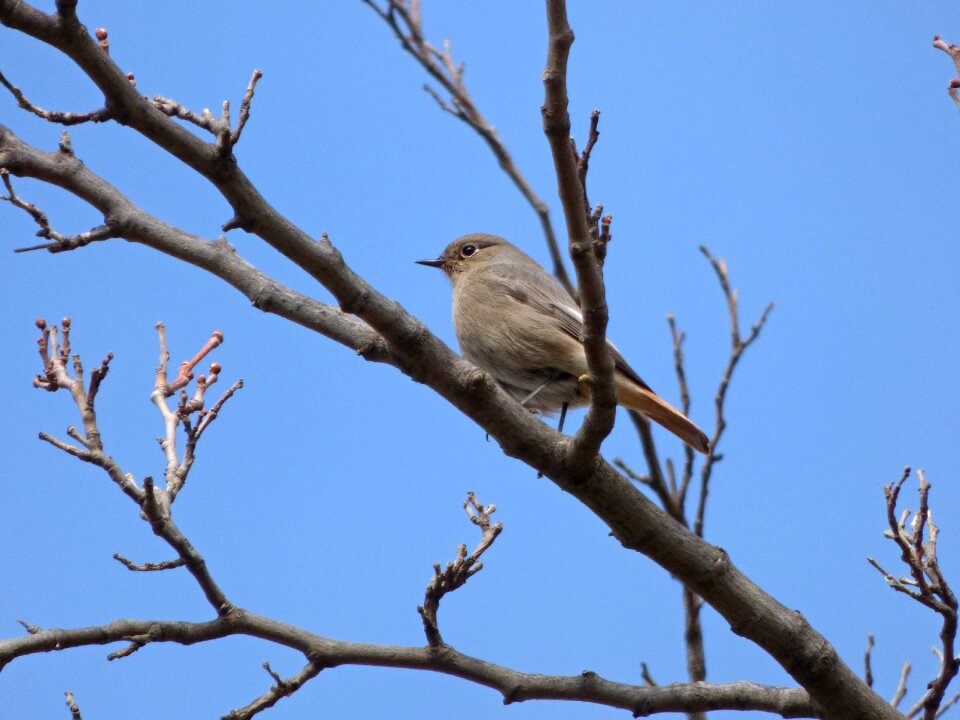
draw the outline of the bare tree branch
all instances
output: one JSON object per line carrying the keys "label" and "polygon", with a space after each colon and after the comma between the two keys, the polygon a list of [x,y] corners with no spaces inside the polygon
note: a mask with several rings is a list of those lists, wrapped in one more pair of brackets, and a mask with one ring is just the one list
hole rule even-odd
{"label": "bare tree branch", "polygon": [[448,593],[452,592],[463,586],[467,580],[482,569],[483,565],[479,559],[496,539],[503,529],[502,523],[490,524],[490,517],[496,509],[495,505],[484,506],[478,502],[472,492],[468,492],[464,508],[471,521],[481,529],[481,541],[473,552],[467,555],[466,544],[459,545],[457,559],[449,564],[442,571],[439,563],[434,564],[434,576],[426,587],[424,604],[416,608],[422,619],[428,643],[431,647],[443,646],[443,640],[439,630],[437,616],[441,599]]}
{"label": "bare tree branch", "polygon": [[658,685],[653,678],[646,663],[641,661],[641,676],[644,681],[644,685],[648,687],[655,687]]}
{"label": "bare tree branch", "polygon": [[[630,410],[628,414],[638,434],[638,438],[647,464],[651,485],[659,495],[673,495],[673,488],[667,486],[667,480],[662,469],[656,445],[654,440],[650,421],[638,412]],[[682,510],[679,506],[672,508],[664,507],[675,519],[686,524]]]}
{"label": "bare tree branch", "polygon": [[158,95],[154,96],[153,103],[156,108],[169,117],[175,117],[190,123],[214,136],[216,152],[220,157],[228,155],[239,141],[243,129],[248,121],[256,85],[263,75],[261,70],[255,68],[241,103],[241,110],[236,128],[231,130],[230,111],[230,103],[226,99],[222,104],[222,112],[219,118],[206,108],[198,115],[175,100]]}
{"label": "bare tree branch", "polygon": [[[583,343],[589,374],[586,383],[591,400],[585,420],[575,436],[569,461],[577,474],[584,472],[597,455],[602,441],[612,430],[616,411],[616,398],[613,380],[614,361],[607,348],[606,331],[608,312],[600,260],[594,249],[588,222],[590,216],[586,193],[579,176],[581,162],[570,143],[570,120],[567,110],[566,67],[574,37],[567,20],[565,3],[561,0],[547,0],[548,50],[543,79],[545,98],[542,108],[543,128],[551,148],[567,230],[570,252],[576,272],[583,320]],[[581,167],[586,174],[586,157]]]}
{"label": "bare tree branch", "polygon": [[724,408],[726,393],[736,367],[745,350],[757,339],[773,307],[773,303],[768,303],[744,340],[741,336],[739,326],[738,292],[731,287],[726,262],[722,259],[716,259],[705,246],[701,246],[700,250],[708,260],[716,273],[728,305],[731,329],[731,351],[715,397],[716,420],[714,433],[710,441],[710,451],[701,470],[700,485],[700,492],[694,524],[694,532],[702,538],[706,505],[713,466],[722,456],[717,454],[716,450],[726,427]]}
{"label": "bare tree branch", "polygon": [[[70,318],[63,318],[63,348],[58,345],[56,326],[50,327],[41,319],[36,322],[42,333],[39,344],[41,358],[45,360],[45,373],[34,378],[34,385],[53,391],[64,388],[70,392],[82,418],[85,435],[80,438],[86,449],[74,448],[42,434],[41,438],[74,456],[101,467],[141,509],[143,518],[150,523],[152,530],[173,548],[195,579],[209,602],[220,615],[227,615],[233,607],[210,573],[204,560],[174,523],[170,515],[173,502],[186,477],[189,467],[183,468],[177,458],[175,447],[166,449],[168,464],[166,489],[155,488],[151,478],[145,478],[141,489],[131,475],[123,473],[115,461],[105,453],[94,409],[83,383],[83,371],[80,355],[73,355],[74,378],[70,378],[65,367],[70,349]],[[157,370],[154,396],[161,395],[169,387],[166,382],[166,341],[161,322],[159,329],[161,340],[161,368]],[[218,340],[211,345],[209,341],[192,361],[183,364],[181,372],[189,374],[192,368],[209,350],[219,344]],[[132,640],[130,646],[115,657],[123,657],[137,650],[150,640],[138,636]],[[168,440],[171,429],[168,423]]]}
{"label": "bare tree branch", "polygon": [[284,697],[289,697],[298,690],[308,681],[319,674],[325,668],[321,664],[311,661],[297,674],[286,680],[282,679],[271,668],[268,662],[263,662],[263,667],[276,683],[265,693],[243,708],[234,710],[223,716],[221,720],[248,720],[257,714],[272,707]]}
{"label": "bare tree branch", "polygon": [[579,701],[623,709],[643,715],[692,709],[710,710],[751,708],[771,712],[784,717],[817,717],[818,711],[803,690],[759,685],[743,682],[720,685],[672,685],[649,687],[630,685],[606,680],[592,673],[570,676],[553,676],[520,672],[466,655],[446,645],[440,652],[430,647],[408,647],[348,642],[331,639],[246,611],[235,609],[230,615],[200,623],[160,620],[118,620],[102,626],[44,631],[36,634],[0,641],[0,668],[17,657],[78,647],[111,644],[137,638],[145,646],[151,643],[168,642],[189,645],[235,635],[254,636],[300,651],[310,658],[314,667],[329,668],[345,665],[358,665],[427,670],[455,676],[497,690],[508,703],[542,699]]}
{"label": "bare tree branch", "polygon": [[236,128],[231,134],[230,145],[234,146],[239,142],[241,134],[249,118],[256,85],[258,81],[262,78],[263,73],[260,69],[255,69],[252,74],[251,79],[245,92],[241,102],[241,108]]}
{"label": "bare tree branch", "polygon": [[4,75],[0,72],[0,82],[14,97],[19,107],[47,121],[68,126],[91,122],[104,122],[112,119],[109,110],[105,107],[86,113],[77,113],[45,110],[29,102],[21,90],[10,83]]}
{"label": "bare tree branch", "polygon": [[948,710],[960,700],[960,692],[956,693],[943,703],[937,712],[935,717],[939,718],[945,714]]}
{"label": "bare tree branch", "polygon": [[39,226],[37,236],[46,238],[53,241],[16,249],[17,253],[44,249],[53,252],[59,252],[76,249],[87,245],[91,243],[117,237],[117,229],[108,225],[103,225],[81,234],[69,236],[65,236],[59,233],[51,227],[47,215],[35,205],[20,198],[13,189],[8,170],[0,168],[0,176],[8,192],[6,196],[0,195],[0,200],[6,201],[28,213]]}
{"label": "bare tree branch", "polygon": [[82,717],[80,709],[75,700],[73,693],[67,690],[65,693],[66,700],[65,704],[66,704],[71,713],[71,720],[82,720]]}
{"label": "bare tree branch", "polygon": [[151,563],[137,564],[122,555],[115,553],[112,557],[125,566],[129,570],[137,572],[148,572],[159,571],[176,568],[184,566],[185,562],[183,558],[157,563]]}
{"label": "bare tree branch", "polygon": [[894,708],[898,708],[900,703],[906,694],[907,690],[907,685],[906,685],[911,669],[911,663],[904,663],[895,693],[890,702]]}
{"label": "bare tree branch", "polygon": [[[918,491],[919,507],[907,528],[910,511],[906,509],[897,519],[897,505],[901,488],[911,473],[908,466],[897,482],[884,486],[888,529],[883,535],[895,543],[900,550],[902,562],[908,567],[911,578],[897,578],[888,573],[872,558],[867,559],[883,576],[889,586],[938,613],[942,619],[940,635],[941,649],[933,648],[941,661],[937,676],[927,686],[927,691],[905,715],[912,718],[922,710],[924,720],[933,720],[940,714],[947,688],[960,669],[960,662],[956,655],[956,640],[958,629],[958,600],[941,572],[937,557],[937,544],[939,529],[934,522],[928,502],[930,487],[922,470],[918,471],[919,485]],[[909,666],[905,665],[897,693],[892,704],[898,705],[905,692],[905,684]]]}
{"label": "bare tree branch", "polygon": [[44,319],[37,320],[36,325],[41,331],[38,347],[41,358],[44,362],[44,372],[34,378],[33,386],[51,391],[64,389],[69,392],[80,414],[84,431],[82,436],[72,427],[68,432],[83,445],[82,449],[61,442],[42,432],[39,437],[74,456],[104,469],[113,481],[135,502],[141,502],[143,493],[130,476],[126,475],[112,458],[105,453],[100,436],[93,399],[84,387],[82,365],[78,355],[73,358],[74,378],[70,377],[67,370],[67,362],[69,354],[69,331],[71,323],[70,318],[64,318],[62,322],[64,333],[64,346],[61,352],[58,343],[56,326],[48,327]]}
{"label": "bare tree branch", "polygon": [[[673,344],[675,373],[677,377],[681,396],[681,405],[683,413],[689,416],[691,400],[687,383],[684,362],[683,344],[686,336],[684,332],[677,328],[674,314],[668,314],[667,318]],[[692,478],[695,457],[691,447],[685,444],[683,448],[684,456],[684,464],[677,494],[677,502],[682,512],[685,512],[685,503],[690,482]],[[714,447],[711,445],[711,454]]]}
{"label": "bare tree branch", "polygon": [[43,630],[38,626],[30,624],[21,619],[17,621],[27,632],[31,634],[35,634],[40,632]]}

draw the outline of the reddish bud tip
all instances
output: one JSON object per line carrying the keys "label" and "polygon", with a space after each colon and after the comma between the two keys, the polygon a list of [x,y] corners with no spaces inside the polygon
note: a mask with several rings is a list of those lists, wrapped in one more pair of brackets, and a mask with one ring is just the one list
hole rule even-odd
{"label": "reddish bud tip", "polygon": [[956,79],[951,80],[949,86],[952,89],[956,89],[960,88],[960,79]]}
{"label": "reddish bud tip", "polygon": [[220,373],[223,367],[218,363],[211,363],[210,369],[211,375],[215,375]]}
{"label": "reddish bud tip", "polygon": [[218,342],[222,343],[224,339],[223,333],[221,331],[217,330],[213,332],[213,336]]}
{"label": "reddish bud tip", "polygon": [[36,327],[42,330],[46,328],[46,323],[45,319],[41,318],[36,318],[35,323]]}
{"label": "reddish bud tip", "polygon": [[68,317],[64,317],[62,320],[62,326],[66,329],[70,327],[71,323],[71,319]]}
{"label": "reddish bud tip", "polygon": [[108,36],[108,32],[106,28],[101,27],[95,30],[95,35],[97,39],[101,41],[105,40]]}
{"label": "reddish bud tip", "polygon": [[940,40],[940,36],[938,35],[934,35],[933,40],[935,42],[939,41]]}

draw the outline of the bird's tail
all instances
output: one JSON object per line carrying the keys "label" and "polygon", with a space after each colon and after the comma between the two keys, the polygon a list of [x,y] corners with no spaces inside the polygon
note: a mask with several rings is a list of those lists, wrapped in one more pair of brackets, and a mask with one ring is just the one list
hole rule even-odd
{"label": "bird's tail", "polygon": [[682,413],[650,390],[642,387],[617,373],[616,390],[618,404],[637,411],[660,425],[675,435],[688,445],[699,452],[705,454],[709,453],[709,442],[707,436],[691,421]]}

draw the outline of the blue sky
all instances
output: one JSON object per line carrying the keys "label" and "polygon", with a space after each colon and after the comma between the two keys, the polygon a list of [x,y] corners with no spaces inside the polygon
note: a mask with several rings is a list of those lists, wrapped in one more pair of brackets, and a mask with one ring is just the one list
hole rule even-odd
{"label": "blue sky", "polygon": [[[899,572],[893,546],[884,539],[883,487],[907,465],[924,468],[932,484],[942,566],[960,589],[959,378],[957,200],[960,116],[945,91],[953,63],[930,45],[934,33],[960,42],[959,17],[944,6],[892,3],[571,3],[570,111],[581,143],[592,108],[601,109],[601,138],[591,161],[590,192],[615,218],[606,270],[611,338],[649,384],[676,402],[666,313],[674,313],[688,335],[686,354],[696,421],[712,430],[712,398],[727,352],[726,306],[699,244],[728,259],[746,326],[770,299],[777,304],[767,327],[738,370],[726,408],[729,425],[711,493],[706,536],[780,601],[802,613],[859,669],[868,632],[875,633],[874,673],[881,695],[892,696],[902,662],[914,663],[909,702],[935,673],[936,618],[888,590],[865,556]],[[365,363],[348,350],[256,310],[222,282],[142,247],[117,240],[63,255],[11,253],[35,240],[29,218],[4,205],[0,262],[0,376],[8,412],[1,413],[0,504],[4,509],[0,626],[4,637],[20,633],[17,617],[47,628],[92,625],[123,617],[204,620],[210,611],[186,573],[130,574],[110,558],[115,551],[142,562],[170,557],[107,477],[35,440],[39,430],[60,433],[77,419],[66,395],[34,391],[36,317],[74,319],[74,345],[91,368],[108,350],[117,355],[98,402],[107,450],[136,477],[162,474],[159,416],[148,400],[157,356],[155,321],[166,321],[175,363],[193,354],[214,328],[224,331],[222,388],[240,376],[247,382],[205,438],[175,516],[234,603],[331,637],[398,644],[424,643],[416,610],[434,562],[451,560],[458,543],[478,540],[459,508],[468,489],[497,506],[505,531],[485,558],[485,569],[440,607],[443,637],[463,652],[530,672],[573,674],[589,668],[610,679],[638,683],[642,660],[660,683],[685,680],[679,586],[653,562],[622,550],[583,507],[484,440],[484,433],[433,393],[390,368]],[[477,230],[503,234],[545,263],[547,254],[535,217],[477,137],[420,91],[425,76],[371,10],[356,2],[239,3],[229,12],[192,3],[81,2],[84,23],[109,28],[112,54],[145,95],[163,94],[197,110],[239,100],[254,67],[265,70],[237,157],[270,202],[313,235],[326,231],[353,268],[455,346],[446,280],[411,261],[433,256],[454,237]],[[267,689],[263,660],[287,677],[303,665],[298,655],[250,638],[193,647],[153,645],[122,661],[106,663],[107,647],[19,659],[0,673],[0,704],[6,717],[67,717],[61,693],[72,689],[86,717],[217,717]],[[474,98],[560,223],[550,153],[540,128],[545,27],[541,3],[424,3],[425,32],[436,44],[450,37]],[[407,671],[338,667],[271,711],[276,718],[605,718],[624,714],[588,705],[533,702],[504,708],[497,693],[453,678]],[[83,126],[70,130],[77,155],[148,210],[191,232],[215,238],[230,209],[211,188],[131,131],[115,126]],[[40,106],[83,112],[101,104],[94,87],[54,51],[0,27],[0,69]],[[709,680],[793,684],[778,666],[707,609],[704,616]],[[54,189],[21,180],[17,191],[46,210],[61,233],[80,232],[100,223],[96,213]],[[234,231],[229,238],[253,264],[303,292],[328,300],[329,294],[253,237]],[[32,118],[0,95],[0,121],[40,148],[54,149],[61,129]],[[642,454],[624,414],[603,450],[642,471]],[[680,458],[679,446],[664,434],[660,452]]]}

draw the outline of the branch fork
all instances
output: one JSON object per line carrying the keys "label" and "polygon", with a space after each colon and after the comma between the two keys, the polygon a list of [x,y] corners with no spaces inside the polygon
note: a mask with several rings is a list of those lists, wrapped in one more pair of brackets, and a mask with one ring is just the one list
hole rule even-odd
{"label": "branch fork", "polygon": [[220,117],[215,116],[209,108],[204,108],[199,116],[174,99],[156,95],[152,102],[156,108],[169,117],[175,117],[190,123],[208,132],[216,138],[214,144],[218,158],[224,158],[230,154],[239,141],[243,130],[249,118],[256,85],[263,76],[261,69],[255,69],[242,98],[239,116],[236,127],[232,129],[230,102],[225,99],[222,104]]}
{"label": "branch fork", "polygon": [[[5,201],[25,211],[40,228],[36,233],[37,237],[45,238],[53,241],[16,249],[17,253],[44,249],[54,253],[72,250],[99,241],[119,237],[120,231],[116,224],[108,223],[76,235],[66,236],[56,231],[51,225],[46,214],[34,204],[19,197],[13,188],[9,170],[0,169],[0,177],[7,191],[7,195],[0,195],[0,200]],[[65,130],[61,139],[61,152],[72,154],[68,135]]]}
{"label": "branch fork", "polygon": [[473,552],[468,555],[466,545],[459,544],[456,560],[447,564],[446,568],[442,569],[439,563],[434,564],[434,576],[427,585],[424,602],[417,610],[421,617],[429,647],[441,647],[444,643],[439,630],[437,618],[440,602],[443,596],[463,586],[467,580],[483,568],[480,558],[492,544],[504,528],[500,522],[491,524],[491,515],[497,510],[495,505],[484,506],[478,502],[473,492],[469,492],[463,506],[468,517],[473,524],[480,528],[481,540]]}
{"label": "branch fork", "polygon": [[[66,433],[78,444],[70,444],[41,432],[40,438],[61,450],[104,469],[110,477],[140,508],[143,518],[150,523],[154,533],[167,542],[178,554],[176,560],[138,565],[118,554],[114,557],[129,570],[144,571],[164,570],[184,566],[193,574],[210,603],[222,617],[234,609],[211,576],[205,562],[171,519],[171,506],[186,479],[195,457],[196,444],[227,401],[243,385],[240,380],[227,390],[208,412],[203,411],[203,395],[221,371],[219,366],[212,367],[210,376],[198,381],[198,388],[192,399],[181,401],[179,414],[167,407],[166,398],[187,385],[197,364],[224,340],[222,334],[216,331],[191,360],[182,363],[174,383],[167,383],[167,362],[166,333],[162,323],[157,324],[161,348],[160,365],[156,372],[154,390],[150,397],[160,410],[167,432],[161,442],[167,461],[164,489],[155,487],[152,477],[144,477],[142,489],[130,474],[124,473],[115,460],[105,453],[95,411],[95,400],[113,354],[108,354],[91,375],[89,390],[85,387],[83,366],[79,354],[71,355],[71,320],[65,317],[62,322],[62,343],[56,326],[49,326],[42,318],[35,323],[42,333],[37,345],[44,371],[33,378],[33,386],[53,392],[63,389],[70,393],[81,416],[83,432],[72,426]],[[181,422],[188,426],[186,448],[182,460],[177,455],[175,432]],[[150,640],[147,636],[130,638],[131,646],[113,655],[111,659],[127,656]],[[194,424],[189,424],[189,413],[200,413]],[[73,378],[67,370],[68,361],[72,364]]]}
{"label": "branch fork", "polygon": [[[884,487],[888,526],[883,535],[897,545],[910,577],[896,577],[889,573],[872,557],[867,558],[868,562],[880,572],[890,587],[941,615],[940,648],[932,648],[941,663],[936,677],[927,686],[927,691],[905,715],[912,718],[922,710],[924,720],[935,720],[948,707],[958,700],[958,695],[943,703],[947,687],[960,670],[960,660],[957,656],[956,641],[958,626],[958,601],[942,573],[937,557],[937,543],[940,530],[934,522],[928,499],[931,487],[922,470],[916,472],[919,480],[918,493],[919,506],[915,514],[906,508],[897,517],[897,506],[901,488],[912,472],[907,466],[898,481]],[[905,665],[893,705],[897,705],[905,693],[909,665]]]}

